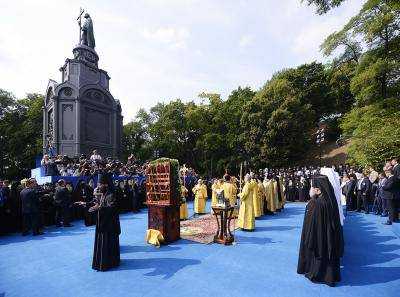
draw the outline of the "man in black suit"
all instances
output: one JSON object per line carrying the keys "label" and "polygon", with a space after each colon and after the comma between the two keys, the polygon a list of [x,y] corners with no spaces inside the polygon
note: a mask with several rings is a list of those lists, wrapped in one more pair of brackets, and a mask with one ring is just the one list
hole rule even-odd
{"label": "man in black suit", "polygon": [[397,210],[395,204],[396,197],[399,195],[399,190],[397,185],[396,184],[396,178],[393,174],[393,169],[388,167],[385,171],[387,178],[386,184],[382,185],[383,195],[384,199],[386,199],[386,203],[389,214],[388,221],[383,224],[388,225],[390,225],[397,220],[398,215]]}
{"label": "man in black suit", "polygon": [[39,198],[37,194],[35,189],[36,181],[33,179],[28,179],[26,182],[26,187],[22,190],[20,194],[22,206],[23,222],[23,230],[22,235],[24,236],[29,234],[29,231],[31,228],[34,236],[43,234],[39,229]]}
{"label": "man in black suit", "polygon": [[395,178],[395,186],[396,190],[394,196],[395,217],[395,221],[399,220],[398,219],[398,214],[400,206],[400,166],[398,162],[398,158],[396,157],[391,159],[391,164],[393,167],[393,174]]}
{"label": "man in black suit", "polygon": [[400,165],[398,163],[398,158],[392,158],[391,163],[391,164],[393,167],[393,174],[395,177],[397,182],[400,183]]}
{"label": "man in black suit", "polygon": [[346,206],[347,210],[351,211],[356,209],[356,196],[355,192],[357,184],[357,180],[355,175],[354,174],[350,174],[349,176],[350,180],[347,183],[343,189],[343,194],[345,195],[346,199]]}
{"label": "man in black suit", "polygon": [[63,179],[62,179],[58,181],[58,186],[56,190],[54,198],[56,211],[55,220],[57,226],[60,227],[61,225],[61,221],[63,222],[63,226],[66,227],[71,227],[70,220],[70,213],[71,199],[70,194]]}
{"label": "man in black suit", "polygon": [[366,214],[370,213],[369,212],[369,197],[370,199],[372,185],[368,177],[368,173],[367,172],[363,172],[362,177],[358,182],[357,187],[357,211],[359,212],[361,211],[361,207],[363,207]]}

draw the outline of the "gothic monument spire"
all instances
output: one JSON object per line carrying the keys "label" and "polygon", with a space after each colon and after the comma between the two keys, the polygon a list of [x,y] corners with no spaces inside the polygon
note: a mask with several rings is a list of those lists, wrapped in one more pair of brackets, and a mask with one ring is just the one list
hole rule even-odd
{"label": "gothic monument spire", "polygon": [[[60,68],[61,74],[61,84],[50,79],[47,87],[44,107],[43,140],[43,152],[47,153],[73,156],[82,154],[88,154],[95,148],[105,156],[117,157],[120,153],[122,130],[122,120],[120,103],[112,95],[109,90],[109,83],[110,77],[106,71],[98,67],[99,57],[95,50],[95,42],[93,30],[93,23],[91,17],[81,9],[78,19],[79,29],[79,44],[73,48],[73,59],[67,59],[64,65]],[[81,20],[82,14],[84,18],[82,25]]]}

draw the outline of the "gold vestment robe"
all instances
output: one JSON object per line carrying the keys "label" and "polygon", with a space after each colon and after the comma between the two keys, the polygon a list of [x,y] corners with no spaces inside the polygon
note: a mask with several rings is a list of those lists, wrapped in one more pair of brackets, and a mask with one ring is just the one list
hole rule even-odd
{"label": "gold vestment robe", "polygon": [[207,189],[205,185],[201,185],[197,184],[192,190],[195,195],[194,208],[194,213],[199,214],[203,214],[206,212],[205,209],[207,197]]}
{"label": "gold vestment robe", "polygon": [[234,206],[236,202],[236,191],[235,187],[232,183],[228,182],[224,182],[222,186],[222,188],[224,191],[224,195],[226,199],[228,199],[231,206]]}
{"label": "gold vestment robe", "polygon": [[180,220],[186,220],[188,217],[188,209],[186,201],[186,198],[188,191],[185,186],[181,186],[181,195],[184,201],[180,206]]}
{"label": "gold vestment robe", "polygon": [[238,219],[238,227],[239,227],[246,230],[254,230],[255,228],[255,220],[253,206],[253,198],[254,184],[249,183],[251,182],[246,182],[243,188],[241,193],[239,194],[240,198],[240,207]]}
{"label": "gold vestment robe", "polygon": [[259,182],[258,183],[258,193],[260,206],[260,210],[261,216],[264,215],[264,208],[265,194],[265,190],[263,185],[261,181]]}
{"label": "gold vestment robe", "polygon": [[275,192],[274,181],[271,179],[264,181],[265,193],[266,193],[267,209],[271,212],[275,212],[277,209],[278,205],[276,201],[277,195],[276,197],[277,193]]}
{"label": "gold vestment robe", "polygon": [[252,198],[253,202],[253,206],[254,216],[257,218],[261,216],[260,201],[257,181],[253,180],[249,183],[252,185],[253,193]]}
{"label": "gold vestment robe", "polygon": [[217,203],[217,192],[215,192],[221,188],[221,186],[219,182],[216,183],[213,183],[212,187],[211,185],[212,193],[211,202],[211,206],[215,206]]}

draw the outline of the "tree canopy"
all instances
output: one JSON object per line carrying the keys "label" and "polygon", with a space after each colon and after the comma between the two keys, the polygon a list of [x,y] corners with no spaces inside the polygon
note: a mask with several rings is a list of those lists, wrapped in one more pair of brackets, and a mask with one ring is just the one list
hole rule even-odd
{"label": "tree canopy", "polygon": [[[346,66],[350,85],[350,91],[354,98],[355,105],[351,111],[343,117],[341,125],[345,136],[352,141],[349,150],[350,161],[358,164],[380,166],[389,156],[399,156],[398,143],[398,128],[395,120],[398,116],[400,97],[400,2],[392,0],[383,1],[375,0],[368,0],[357,15],[352,18],[340,31],[332,33],[324,42],[321,47],[322,51],[327,55],[331,55],[339,50],[339,55],[334,58],[334,69],[342,69]],[[349,94],[347,88],[344,93]]]}
{"label": "tree canopy", "polygon": [[29,175],[31,170],[34,166],[34,161],[36,156],[42,152],[42,116],[43,96],[38,94],[28,94],[25,98],[18,100],[10,93],[0,89],[0,104],[1,108],[0,113],[0,176],[8,178],[21,178]]}

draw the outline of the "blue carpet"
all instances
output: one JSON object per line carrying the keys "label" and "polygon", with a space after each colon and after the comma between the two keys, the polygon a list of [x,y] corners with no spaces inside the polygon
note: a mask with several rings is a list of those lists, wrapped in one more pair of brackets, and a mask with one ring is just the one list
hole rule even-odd
{"label": "blue carpet", "polygon": [[342,282],[335,288],[314,284],[296,273],[298,251],[304,208],[304,204],[293,203],[287,205],[284,212],[274,216],[268,216],[256,221],[256,232],[235,232],[237,244],[227,247],[215,244],[205,245],[183,240],[158,249],[144,243],[144,237],[147,226],[147,213],[121,215],[122,233],[120,239],[122,265],[117,269],[102,273],[91,270],[91,262],[94,234],[94,227],[84,227],[83,222],[75,222],[72,228],[48,228],[45,235],[40,237],[24,237],[17,235],[0,238],[0,296],[11,297],[52,296],[56,297],[121,296],[175,296],[300,296],[304,297],[327,296],[398,296],[400,292],[400,240],[397,226],[381,226],[382,219],[372,215],[348,213],[345,228],[346,247],[342,270]]}

